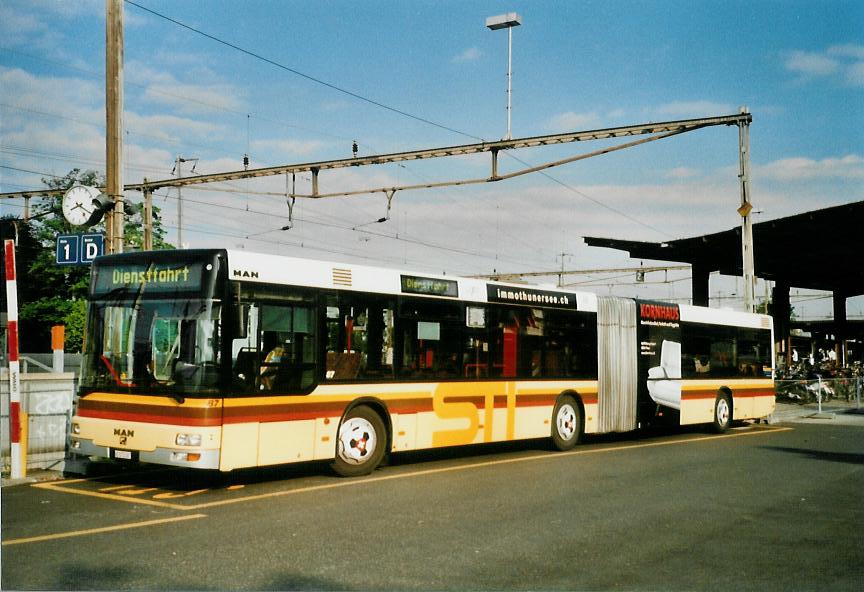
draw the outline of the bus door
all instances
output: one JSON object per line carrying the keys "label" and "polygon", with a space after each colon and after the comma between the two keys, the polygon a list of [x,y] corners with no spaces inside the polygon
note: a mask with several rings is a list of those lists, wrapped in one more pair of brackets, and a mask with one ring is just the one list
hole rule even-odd
{"label": "bus door", "polygon": [[639,393],[640,421],[650,421],[656,417],[674,416],[676,424],[681,408],[682,386],[681,343],[680,313],[678,305],[647,301],[638,301],[639,371]]}

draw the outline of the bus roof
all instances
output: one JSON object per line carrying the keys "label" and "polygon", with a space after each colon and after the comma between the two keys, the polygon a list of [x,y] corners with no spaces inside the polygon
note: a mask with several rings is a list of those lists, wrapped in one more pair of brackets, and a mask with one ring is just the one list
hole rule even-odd
{"label": "bus roof", "polygon": [[[255,253],[244,251],[228,250],[228,279],[237,281],[296,285],[309,287],[358,291],[397,295],[407,294],[434,297],[451,297],[470,302],[508,302],[556,307],[555,298],[559,304],[566,297],[566,305],[558,306],[586,311],[596,311],[596,294],[530,284],[509,283],[387,268]],[[489,296],[489,286],[505,288],[507,292],[500,295]]]}
{"label": "bus roof", "polygon": [[[520,284],[400,270],[389,268],[249,252],[244,250],[227,250],[228,279],[242,282],[264,283],[398,295],[408,294],[431,297],[450,297],[476,303],[502,302],[541,307],[566,308],[591,312],[597,312],[597,296],[593,293],[532,284]],[[679,305],[681,321],[709,323],[768,329],[772,327],[771,317],[743,312],[686,305]]]}

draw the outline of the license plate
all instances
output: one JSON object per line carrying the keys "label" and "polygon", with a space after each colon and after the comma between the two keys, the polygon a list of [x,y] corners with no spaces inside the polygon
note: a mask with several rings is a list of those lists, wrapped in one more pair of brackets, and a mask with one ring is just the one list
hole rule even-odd
{"label": "license plate", "polygon": [[118,459],[132,460],[132,451],[124,450],[118,450],[114,449],[114,457]]}

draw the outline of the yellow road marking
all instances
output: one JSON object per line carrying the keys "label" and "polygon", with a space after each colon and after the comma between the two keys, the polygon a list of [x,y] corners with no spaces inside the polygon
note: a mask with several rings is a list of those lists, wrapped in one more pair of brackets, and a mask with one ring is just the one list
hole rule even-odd
{"label": "yellow road marking", "polygon": [[89,480],[85,479],[71,480],[60,484],[46,483],[34,484],[33,487],[122,501],[187,511],[199,510],[219,506],[297,494],[377,483],[387,481],[469,470],[516,463],[567,458],[573,456],[593,454],[716,440],[795,430],[790,427],[772,427],[768,426],[749,431],[705,436],[694,438],[634,444],[630,443],[593,449],[577,449],[565,452],[537,454],[528,456],[495,460],[388,475],[358,479],[344,480],[299,488],[219,500],[192,505],[175,504],[148,499],[132,498],[126,496],[62,487],[62,484],[76,483]]}
{"label": "yellow road marking", "polygon": [[85,482],[90,479],[75,479],[68,481],[62,481],[58,483],[49,482],[33,484],[32,487],[66,493],[70,493],[111,500],[159,507],[164,508],[180,510],[188,510],[191,509],[187,506],[138,497],[133,498],[126,495],[121,495],[109,493],[64,487],[66,485]]}
{"label": "yellow road marking", "polygon": [[205,518],[206,514],[194,514],[168,518],[139,522],[96,528],[66,532],[23,538],[7,540],[2,542],[2,546],[32,543],[102,533],[135,528],[145,527],[199,518]]}

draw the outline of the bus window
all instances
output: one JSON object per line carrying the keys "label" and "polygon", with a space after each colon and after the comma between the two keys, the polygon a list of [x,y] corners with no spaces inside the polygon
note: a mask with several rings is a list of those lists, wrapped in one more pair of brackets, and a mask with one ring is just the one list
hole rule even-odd
{"label": "bus window", "polygon": [[492,319],[489,335],[492,362],[489,369],[489,376],[528,378],[532,377],[557,378],[571,377],[597,378],[596,317],[591,313],[521,307],[499,307],[492,310]]}
{"label": "bus window", "polygon": [[265,353],[257,373],[258,391],[277,392],[306,390],[315,385],[315,321],[314,308],[307,306],[284,306],[267,304],[260,306],[258,352]]}
{"label": "bus window", "polygon": [[257,344],[259,307],[254,304],[245,304],[241,306],[243,312],[237,315],[243,323],[238,332],[241,336],[232,340],[232,387],[247,391],[254,390],[260,362]]}
{"label": "bus window", "polygon": [[364,295],[342,295],[338,298],[334,296],[327,300],[327,364],[324,376],[329,380],[380,379],[391,379],[393,375],[394,353],[394,328],[395,310],[392,302],[379,298],[371,298]]}
{"label": "bus window", "polygon": [[218,386],[219,370],[219,330],[220,308],[218,304],[199,300],[147,300],[110,305],[94,304],[88,329],[94,335],[93,342],[95,346],[88,352],[82,368],[82,384],[86,386],[100,386],[112,385],[124,388],[146,388],[148,392],[183,389],[189,393],[209,391]]}
{"label": "bus window", "polygon": [[464,348],[464,369],[463,378],[487,378],[489,374],[490,353],[489,338],[489,330],[487,324],[487,308],[469,305],[466,309],[465,331],[463,336]]}
{"label": "bus window", "polygon": [[731,378],[744,376],[761,377],[771,368],[771,354],[770,331],[758,329],[696,323],[682,323],[682,371],[685,377],[701,376],[715,378]]}
{"label": "bus window", "polygon": [[399,374],[403,377],[417,379],[463,378],[465,374],[464,355],[464,331],[465,319],[461,308],[457,303],[415,299],[406,299],[402,301],[399,323],[402,341],[402,361]]}

